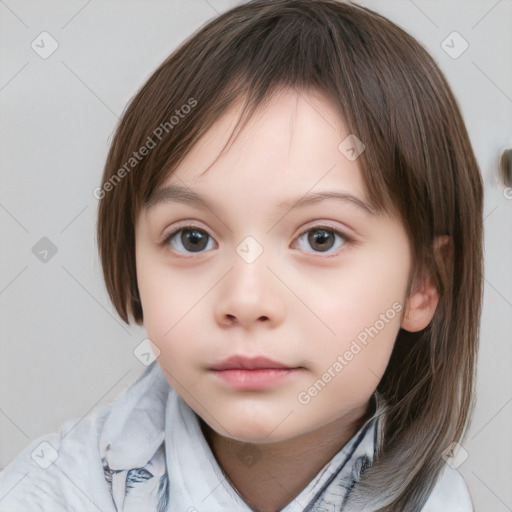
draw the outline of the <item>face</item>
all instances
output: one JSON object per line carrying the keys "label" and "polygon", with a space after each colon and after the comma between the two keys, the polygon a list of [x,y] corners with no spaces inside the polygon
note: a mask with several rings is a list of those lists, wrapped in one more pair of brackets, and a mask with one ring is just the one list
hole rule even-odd
{"label": "face", "polygon": [[375,212],[368,202],[359,164],[343,142],[349,135],[333,106],[324,97],[313,93],[298,95],[292,91],[273,97],[270,107],[258,111],[231,146],[217,159],[237,119],[237,110],[228,110],[192,150],[140,214],[136,227],[136,254],[137,276],[147,335],[160,351],[158,360],[168,380],[185,401],[216,433],[233,439],[255,443],[283,441],[321,428],[334,422],[349,423],[362,415],[386,368],[400,325],[411,269],[411,250],[405,230],[399,218]]}

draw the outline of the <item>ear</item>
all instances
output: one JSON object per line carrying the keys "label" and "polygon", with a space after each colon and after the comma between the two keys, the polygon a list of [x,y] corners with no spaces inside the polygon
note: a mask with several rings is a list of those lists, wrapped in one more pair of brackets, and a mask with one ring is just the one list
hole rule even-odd
{"label": "ear", "polygon": [[[405,311],[401,323],[401,327],[405,330],[411,332],[417,332],[426,328],[432,319],[439,301],[439,292],[436,287],[433,279],[431,275],[422,275],[415,278],[411,287],[410,295],[406,301]],[[446,235],[435,238],[434,245],[435,261],[442,265],[447,263],[451,256],[451,238]],[[440,270],[444,274],[446,266]]]}

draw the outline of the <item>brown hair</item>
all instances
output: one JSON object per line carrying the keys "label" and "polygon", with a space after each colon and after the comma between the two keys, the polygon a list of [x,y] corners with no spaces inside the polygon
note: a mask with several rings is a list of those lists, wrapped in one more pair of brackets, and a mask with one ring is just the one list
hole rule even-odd
{"label": "brown hair", "polygon": [[[349,502],[357,510],[367,507],[384,511],[418,511],[427,499],[444,464],[441,454],[452,442],[461,440],[471,408],[482,292],[482,184],[478,166],[456,101],[439,67],[417,41],[393,23],[367,8],[334,0],[256,0],[241,5],[213,19],[181,45],[160,66],[131,101],[117,128],[105,166],[98,213],[98,244],[107,290],[121,318],[128,323],[130,314],[139,325],[144,320],[136,280],[134,223],[153,192],[164,182],[191,148],[235,101],[245,100],[240,120],[247,121],[262,104],[282,88],[321,92],[336,104],[348,130],[364,142],[366,149],[359,159],[370,200],[379,211],[397,210],[410,237],[417,272],[430,272],[441,296],[430,326],[417,334],[400,330],[391,359],[377,390],[388,404],[383,439],[376,460],[352,492]],[[452,246],[445,259],[435,256],[434,241],[439,235],[449,235]]]}

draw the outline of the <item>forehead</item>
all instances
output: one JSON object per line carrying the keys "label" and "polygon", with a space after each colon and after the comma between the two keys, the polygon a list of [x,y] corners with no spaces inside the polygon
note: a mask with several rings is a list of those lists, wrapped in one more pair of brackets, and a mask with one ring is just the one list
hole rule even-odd
{"label": "forehead", "polygon": [[159,188],[163,188],[171,184],[185,185],[206,195],[229,191],[250,194],[264,191],[267,199],[280,198],[288,193],[303,194],[317,188],[342,188],[364,196],[365,190],[358,161],[348,159],[344,150],[343,143],[350,135],[338,110],[327,98],[317,92],[300,92],[286,90],[273,95],[266,103],[258,108],[246,125],[226,147],[240,116],[241,102],[227,110],[187,154],[180,164]]}

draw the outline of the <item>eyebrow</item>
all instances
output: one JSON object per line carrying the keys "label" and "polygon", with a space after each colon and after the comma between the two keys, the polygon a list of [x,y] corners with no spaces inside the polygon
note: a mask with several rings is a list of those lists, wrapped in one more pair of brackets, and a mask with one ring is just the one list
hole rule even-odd
{"label": "eyebrow", "polygon": [[[172,184],[158,189],[152,193],[145,204],[146,210],[149,210],[158,205],[175,202],[188,204],[204,208],[213,211],[214,207],[206,197],[186,186],[176,184]],[[333,199],[354,204],[360,209],[372,215],[376,215],[377,211],[372,205],[353,195],[345,192],[331,191],[322,191],[304,195],[297,199],[283,201],[278,205],[278,209],[287,213],[290,209],[316,204],[327,199]]]}

